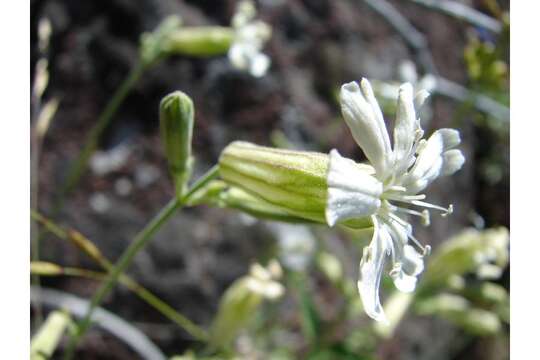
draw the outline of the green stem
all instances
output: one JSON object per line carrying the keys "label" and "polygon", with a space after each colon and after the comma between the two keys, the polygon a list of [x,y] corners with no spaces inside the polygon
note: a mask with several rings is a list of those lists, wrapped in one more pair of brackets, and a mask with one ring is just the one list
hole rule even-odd
{"label": "green stem", "polygon": [[215,165],[193,185],[187,193],[181,199],[175,198],[170,201],[141,231],[134,239],[111,270],[107,278],[94,295],[92,299],[86,315],[79,325],[76,334],[70,340],[64,359],[72,359],[76,347],[81,338],[89,328],[92,312],[101,302],[114,286],[123,272],[131,263],[136,254],[144,247],[162,225],[180,208],[184,205],[195,192],[217,177],[218,173],[218,166]]}
{"label": "green stem", "polygon": [[[207,337],[206,331],[187,318],[127,275],[123,274],[119,277],[119,282],[123,284],[163,315],[181,327],[196,339],[202,341],[206,341]],[[40,223],[49,231],[53,233],[58,237],[64,240],[72,241],[73,232],[66,231],[36,212],[32,211],[31,215],[33,219]],[[63,275],[78,276],[101,281],[105,280],[107,274],[97,272],[84,269],[74,268],[63,268]],[[88,247],[82,249],[104,269],[109,272],[112,271],[113,264],[100,253],[88,252]],[[75,244],[79,247],[79,242]],[[90,244],[90,240],[86,239]]]}
{"label": "green stem", "polygon": [[[195,324],[185,316],[179,313],[173,308],[142,286],[127,276],[124,275],[119,278],[119,282],[135,293],[140,298],[177,324],[197,340],[202,341],[206,341],[208,338],[206,331]],[[64,275],[81,277],[101,281],[105,279],[107,274],[78,268],[63,268]]]}
{"label": "green stem", "polygon": [[156,232],[176,211],[181,205],[180,201],[174,198],[160,211],[134,239],[111,270],[108,277],[93,296],[88,310],[85,316],[79,325],[76,334],[71,338],[64,359],[71,359],[74,354],[74,351],[81,337],[85,334],[89,327],[93,310],[98,306],[114,286],[120,275],[128,266],[136,254],[143,248]]}
{"label": "green stem", "polygon": [[57,214],[61,209],[66,195],[73,190],[82,175],[86,169],[89,159],[96,149],[102,134],[111,122],[113,116],[133,87],[141,77],[147,67],[140,61],[129,73],[127,77],[116,91],[99,117],[97,122],[90,131],[88,135],[82,150],[75,162],[69,169],[66,182],[60,191],[58,198],[54,207],[53,214]]}
{"label": "green stem", "polygon": [[119,280],[123,283],[141,298],[167,317],[172,320],[181,327],[194,338],[200,341],[207,341],[208,337],[207,332],[195,324],[189,319],[178,312],[173,308],[149,291],[129,278],[124,276]]}

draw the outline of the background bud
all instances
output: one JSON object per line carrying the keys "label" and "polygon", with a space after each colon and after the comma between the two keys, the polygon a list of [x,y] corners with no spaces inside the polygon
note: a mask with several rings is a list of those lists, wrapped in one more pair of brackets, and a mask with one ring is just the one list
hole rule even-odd
{"label": "background bud", "polygon": [[184,193],[188,181],[191,175],[192,162],[191,151],[192,136],[194,117],[194,108],[192,100],[187,95],[180,91],[176,91],[163,98],[160,104],[160,121],[161,135],[169,165],[169,169],[174,181],[177,196],[181,197]]}
{"label": "background bud", "polygon": [[204,57],[226,54],[232,44],[234,37],[234,32],[231,28],[216,26],[208,26],[204,27],[200,27],[184,28],[170,33],[164,43],[164,51],[169,54],[180,54],[193,56]]}
{"label": "background bud", "polygon": [[275,301],[283,295],[285,289],[279,281],[282,275],[282,270],[279,264],[275,260],[271,260],[266,268],[256,263],[251,266],[249,274],[238,279],[226,290],[220,301],[218,312],[212,323],[210,330],[210,343],[213,348],[226,348],[232,343],[240,331],[248,325],[264,300]]}
{"label": "background bud", "polygon": [[424,276],[423,287],[439,287],[448,282],[448,278],[455,275],[463,275],[467,273],[476,273],[481,278],[486,278],[487,273],[485,269],[489,269],[493,278],[498,278],[508,263],[509,259],[509,234],[507,228],[501,227],[481,231],[470,229],[464,231],[443,243],[438,251],[432,256],[428,265],[428,270]]}
{"label": "background bud", "polygon": [[31,273],[33,274],[45,276],[51,276],[60,275],[63,273],[63,269],[59,266],[55,264],[49,262],[39,261],[34,261],[32,262],[31,263]]}

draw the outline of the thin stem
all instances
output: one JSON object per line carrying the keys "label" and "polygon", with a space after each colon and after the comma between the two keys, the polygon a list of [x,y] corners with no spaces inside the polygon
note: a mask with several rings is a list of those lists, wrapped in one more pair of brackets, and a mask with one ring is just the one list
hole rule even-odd
{"label": "thin stem", "polygon": [[418,61],[425,71],[432,74],[438,74],[438,72],[432,56],[428,46],[428,42],[425,36],[420,32],[391,4],[384,0],[363,0],[372,10],[376,12],[404,39],[407,44],[415,53]]}
{"label": "thin stem", "polygon": [[[127,274],[122,274],[118,281],[123,284],[135,293],[151,306],[182,328],[196,339],[204,342],[207,338],[206,331],[195,324],[190,320],[131,278]],[[31,217],[41,224],[51,232],[61,239],[74,242],[76,246],[81,248],[84,252],[97,262],[104,270],[111,272],[114,265],[105,257],[101,253],[89,239],[85,238],[78,232],[66,230],[57,225],[36,212],[32,212]],[[80,276],[96,280],[104,280],[107,274],[76,268],[63,268],[63,275]],[[80,246],[84,240],[86,246]]]}
{"label": "thin stem", "polygon": [[89,308],[85,316],[78,326],[76,334],[71,338],[64,359],[71,359],[74,354],[75,349],[80,339],[86,332],[90,325],[91,315],[93,311],[102,301],[114,286],[121,274],[130,264],[135,255],[143,248],[156,232],[176,211],[181,205],[180,201],[174,198],[152,219],[134,239],[133,241],[124,252],[118,261],[109,273],[109,275],[94,295],[91,300]]}
{"label": "thin stem", "polygon": [[459,102],[471,102],[476,109],[495,118],[504,123],[509,123],[510,111],[508,107],[489,97],[480,93],[473,92],[465,87],[442,77],[436,77],[436,86],[433,92]]}
{"label": "thin stem", "polygon": [[157,231],[175,212],[185,204],[194,193],[218,176],[218,166],[215,165],[195,183],[185,195],[182,199],[174,198],[152,219],[134,239],[111,270],[107,278],[94,295],[91,301],[87,314],[78,327],[78,331],[71,339],[64,357],[66,359],[72,359],[76,347],[81,338],[89,328],[92,311],[98,306],[114,286],[123,272],[131,263],[136,254],[144,247]]}
{"label": "thin stem", "polygon": [[[38,210],[39,176],[40,139],[36,129],[37,124],[41,110],[42,104],[42,99],[35,86],[33,86],[31,96],[31,120],[32,126],[30,135],[31,137],[31,156],[30,160],[31,172],[31,197],[30,204],[31,210]],[[40,255],[40,239],[38,235],[38,228],[31,222],[31,261],[39,261]],[[43,313],[41,304],[38,297],[35,308],[36,312],[35,317],[38,328],[43,320]],[[31,284],[39,288],[41,287],[39,276],[33,275],[31,278]],[[34,81],[41,81],[37,78],[41,76],[36,65],[35,72]],[[41,54],[41,59],[46,59],[46,54]]]}
{"label": "thin stem", "polygon": [[59,193],[58,198],[54,207],[53,214],[57,214],[62,208],[65,197],[77,184],[87,167],[89,159],[96,149],[102,134],[111,122],[114,115],[126,97],[145,71],[147,67],[140,61],[131,71],[114,94],[99,117],[97,122],[90,131],[81,152],[75,162],[69,169],[66,181]]}
{"label": "thin stem", "polygon": [[[195,324],[185,316],[179,313],[169,305],[150,292],[150,291],[127,276],[123,274],[118,281],[125,286],[143,300],[182,328],[197,340],[202,341],[206,341],[208,338],[206,331]],[[94,280],[101,281],[105,280],[108,274],[79,268],[65,267],[61,269],[63,275],[81,277]]]}
{"label": "thin stem", "polygon": [[218,177],[219,173],[219,165],[215,165],[211,168],[192,185],[186,193],[182,199],[182,204],[188,204],[191,197],[199,190],[205,186],[211,181]]}
{"label": "thin stem", "polygon": [[[428,42],[424,35],[417,30],[393,5],[384,0],[363,0],[369,7],[383,17],[405,41],[418,55],[417,59],[420,65],[429,73],[436,76],[436,86],[433,93],[453,99],[460,102],[472,102],[473,106],[478,110],[504,122],[508,122],[509,116],[509,108],[485,95],[473,92],[464,87],[438,75],[438,72],[428,47]],[[435,6],[440,2],[422,0],[410,0],[419,4]]]}
{"label": "thin stem", "polygon": [[172,320],[181,327],[194,338],[200,341],[207,341],[208,337],[207,332],[170,306],[145,288],[132,280],[126,276],[121,276],[120,281],[139,296],[139,297],[145,301],[168,318]]}
{"label": "thin stem", "polygon": [[438,11],[448,15],[465,21],[474,26],[482,27],[494,33],[500,33],[503,27],[501,22],[482,13],[466,5],[456,1],[444,0],[440,0],[436,1],[432,0],[410,0],[413,2],[424,7]]}

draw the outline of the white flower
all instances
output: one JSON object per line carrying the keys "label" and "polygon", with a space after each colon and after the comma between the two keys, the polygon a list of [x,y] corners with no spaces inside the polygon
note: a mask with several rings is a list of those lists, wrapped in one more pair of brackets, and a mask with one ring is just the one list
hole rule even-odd
{"label": "white flower", "polygon": [[270,65],[270,61],[269,57],[261,52],[265,42],[270,38],[271,32],[270,26],[262,21],[254,19],[256,15],[256,10],[252,1],[244,0],[239,3],[237,10],[232,20],[232,25],[235,31],[234,41],[229,50],[228,56],[233,66],[241,70],[246,70],[254,76],[259,77],[265,75]]}
{"label": "white flower", "polygon": [[271,260],[266,268],[257,263],[253,264],[250,269],[249,275],[245,277],[245,283],[248,289],[254,293],[258,294],[270,300],[274,300],[282,296],[285,291],[284,286],[278,281],[282,276],[282,269],[279,263],[275,260]]}
{"label": "white flower", "polygon": [[[421,201],[426,197],[419,193],[439,176],[451,174],[460,169],[465,160],[460,150],[451,150],[461,142],[458,131],[451,129],[436,130],[427,141],[423,139],[423,132],[414,107],[420,107],[429,94],[423,90],[414,98],[411,84],[405,83],[399,88],[397,116],[393,134],[394,140],[392,148],[381,110],[375,98],[370,83],[363,78],[360,86],[355,82],[343,84],[340,94],[342,112],[356,142],[362,149],[374,169],[367,171],[351,160],[343,158],[335,149],[330,152],[330,160],[327,180],[328,184],[328,195],[325,218],[330,226],[348,219],[371,216],[374,232],[370,245],[365,248],[361,262],[358,287],[366,313],[375,320],[382,321],[386,320],[379,298],[379,286],[387,255],[392,261],[392,269],[389,273],[399,291],[410,292],[414,290],[418,276],[424,269],[423,258],[429,251],[429,246],[424,247],[412,236],[412,226],[404,219],[404,215],[416,215],[421,217],[426,225],[430,222],[428,209],[442,210],[444,216],[452,212],[451,204],[447,209]],[[422,207],[423,211],[412,210],[402,205]],[[409,239],[420,248],[421,253],[408,243]]]}

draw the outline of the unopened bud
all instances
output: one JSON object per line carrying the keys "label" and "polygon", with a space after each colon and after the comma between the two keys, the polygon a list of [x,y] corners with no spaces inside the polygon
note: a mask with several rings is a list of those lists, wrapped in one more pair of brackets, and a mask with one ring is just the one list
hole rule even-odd
{"label": "unopened bud", "polygon": [[61,267],[53,263],[41,261],[32,261],[31,264],[30,269],[31,267],[31,273],[35,275],[48,276],[55,276],[60,275],[64,272],[63,271]]}
{"label": "unopened bud", "polygon": [[200,27],[184,28],[170,33],[164,43],[164,51],[169,54],[179,54],[200,57],[206,57],[226,54],[232,44],[234,37],[234,32],[230,27],[210,26]]}
{"label": "unopened bud", "polygon": [[245,328],[257,311],[264,300],[275,300],[282,296],[285,290],[283,286],[278,280],[281,276],[281,269],[278,263],[271,261],[267,268],[255,263],[251,268],[249,274],[238,279],[227,289],[221,299],[218,312],[214,319],[210,329],[210,343],[212,347],[217,348],[227,347],[236,337],[241,329]]}
{"label": "unopened bud", "polygon": [[39,48],[42,53],[46,52],[48,50],[50,39],[52,32],[52,26],[50,20],[47,18],[43,18],[39,20],[38,27],[38,42]]}
{"label": "unopened bud", "polygon": [[191,175],[192,161],[191,153],[192,137],[194,118],[194,108],[193,103],[189,96],[180,91],[176,91],[163,98],[160,104],[160,122],[161,134],[169,166],[169,170],[173,178],[177,196],[180,197],[184,194],[187,183]]}

